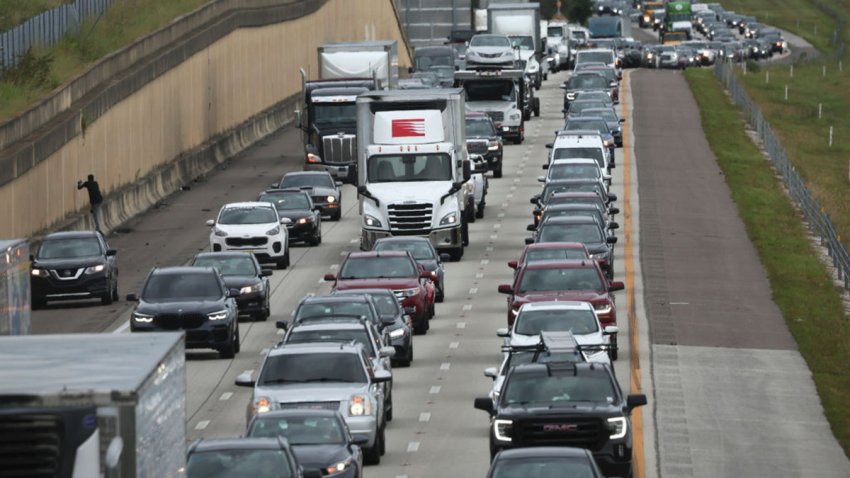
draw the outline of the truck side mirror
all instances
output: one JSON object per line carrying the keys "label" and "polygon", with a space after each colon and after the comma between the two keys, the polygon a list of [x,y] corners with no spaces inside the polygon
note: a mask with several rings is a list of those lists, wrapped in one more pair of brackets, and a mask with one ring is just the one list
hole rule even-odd
{"label": "truck side mirror", "polygon": [[472,171],[471,173],[471,168],[470,161],[468,160],[464,160],[462,166],[463,182],[469,181],[471,177]]}

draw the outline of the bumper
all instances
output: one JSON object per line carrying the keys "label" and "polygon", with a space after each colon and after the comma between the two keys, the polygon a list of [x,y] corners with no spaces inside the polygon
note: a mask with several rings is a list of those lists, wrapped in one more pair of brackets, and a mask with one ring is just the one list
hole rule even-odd
{"label": "bumper", "polygon": [[[461,227],[459,226],[452,228],[444,228],[431,230],[428,235],[423,237],[428,237],[433,245],[438,251],[448,249],[456,248],[462,246]],[[379,238],[392,237],[393,235],[390,231],[382,230],[361,229],[361,239],[360,246],[361,250],[367,251],[372,249],[374,244]]]}
{"label": "bumper", "polygon": [[522,134],[522,126],[520,125],[512,126],[503,124],[500,128],[501,136],[507,138],[520,138]]}
{"label": "bumper", "polygon": [[152,324],[139,324],[131,320],[130,332],[148,332],[181,331],[185,332],[184,341],[186,349],[219,349],[228,345],[231,337],[231,324],[229,320],[224,323],[217,323],[213,324],[206,322],[199,327],[190,329],[165,329]]}
{"label": "bumper", "polygon": [[370,448],[375,445],[375,443],[377,436],[377,420],[375,416],[361,417],[354,417],[346,416],[345,421],[349,428],[352,435],[362,435],[368,437],[368,442],[362,447],[366,448]]}
{"label": "bumper", "polygon": [[247,314],[256,313],[264,311],[266,299],[265,293],[258,292],[256,293],[248,294],[237,297],[236,301],[239,314]]}
{"label": "bumper", "polygon": [[[303,242],[311,239],[317,235],[318,224],[310,223],[304,225],[295,225],[291,228],[287,228],[289,240],[291,242]],[[326,211],[324,206],[321,211]]]}
{"label": "bumper", "polygon": [[391,344],[395,349],[395,354],[393,359],[403,359],[409,355],[409,351],[411,347],[411,339],[409,331],[404,336],[397,338],[391,338]]}
{"label": "bumper", "polygon": [[47,278],[31,277],[31,294],[33,298],[52,300],[74,300],[90,298],[98,298],[108,292],[108,283],[105,275],[95,276],[97,277],[86,278],[83,276],[75,280],[69,281],[57,281],[52,278]]}
{"label": "bumper", "polygon": [[[596,462],[605,477],[626,477],[631,476],[632,461],[631,458],[631,450],[627,449],[626,454],[626,458],[618,458],[614,455],[610,453],[600,452],[594,452],[593,455]],[[618,444],[613,446],[618,447],[623,445]],[[608,449],[611,445],[605,447]]]}

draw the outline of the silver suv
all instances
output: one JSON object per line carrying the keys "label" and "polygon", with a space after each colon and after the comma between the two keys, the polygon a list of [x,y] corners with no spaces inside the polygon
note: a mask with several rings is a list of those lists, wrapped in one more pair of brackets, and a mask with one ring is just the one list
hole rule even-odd
{"label": "silver suv", "polygon": [[382,384],[391,381],[392,375],[389,371],[374,368],[371,360],[362,345],[352,342],[347,344],[325,343],[282,344],[275,347],[266,356],[255,381],[248,372],[237,377],[235,385],[255,388],[248,410],[248,418],[271,410],[305,408],[337,410],[343,415],[352,434],[367,436],[368,440],[364,447],[365,462],[377,465],[385,451],[385,429],[386,425]]}

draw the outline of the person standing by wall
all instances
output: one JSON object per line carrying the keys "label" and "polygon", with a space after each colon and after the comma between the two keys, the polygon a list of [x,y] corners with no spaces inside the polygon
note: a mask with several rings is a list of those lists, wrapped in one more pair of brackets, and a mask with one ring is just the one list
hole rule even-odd
{"label": "person standing by wall", "polygon": [[96,230],[102,233],[100,222],[100,208],[103,202],[103,198],[98,185],[94,178],[94,175],[89,174],[86,181],[78,180],[77,187],[78,190],[86,188],[88,192],[91,207],[90,211],[94,220]]}

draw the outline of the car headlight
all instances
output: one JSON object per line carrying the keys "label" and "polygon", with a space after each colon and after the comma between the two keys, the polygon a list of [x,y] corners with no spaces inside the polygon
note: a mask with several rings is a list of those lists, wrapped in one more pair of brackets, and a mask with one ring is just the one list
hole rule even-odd
{"label": "car headlight", "polygon": [[274,227],[274,228],[267,231],[266,230],[266,235],[270,235],[271,236],[276,235],[280,233],[280,227],[278,226]]}
{"label": "car headlight", "polygon": [[217,227],[215,228],[214,229],[214,235],[220,237],[225,237],[229,234],[223,230]]}
{"label": "car headlight", "polygon": [[392,330],[388,335],[392,338],[401,338],[405,336],[407,331],[403,328],[397,328],[399,329]]}
{"label": "car headlight", "polygon": [[47,270],[43,269],[34,268],[31,272],[31,275],[35,277],[47,277],[49,274]]}
{"label": "car headlight", "polygon": [[350,400],[349,411],[349,416],[363,416],[372,414],[372,405],[370,399],[364,395],[357,394],[359,395],[353,395]]}
{"label": "car headlight", "polygon": [[494,151],[498,150],[500,145],[498,141],[490,141],[488,145],[488,150],[490,151]]}
{"label": "car headlight", "polygon": [[400,289],[395,292],[401,293],[400,294],[404,297],[413,297],[419,294],[419,290],[420,291],[418,287],[414,288]]}
{"label": "car headlight", "polygon": [[365,226],[374,228],[378,228],[382,227],[382,223],[378,219],[373,216],[366,214],[368,215],[364,215],[364,224]]}
{"label": "car headlight", "polygon": [[458,221],[458,216],[456,212],[452,212],[450,213],[445,215],[440,221],[440,226],[451,225],[456,224]]}
{"label": "car headlight", "polygon": [[240,295],[244,294],[248,294],[256,292],[260,292],[263,291],[264,287],[263,283],[259,281],[259,283],[249,286],[242,287],[240,290]]}
{"label": "car headlight", "polygon": [[604,139],[603,142],[604,146],[607,147],[613,146],[614,142],[608,139]]}
{"label": "car headlight", "polygon": [[608,419],[608,426],[610,433],[610,439],[618,439],[622,438],[626,435],[627,431],[627,422],[625,417],[616,417]]}
{"label": "car headlight", "polygon": [[105,270],[105,266],[101,264],[97,264],[99,265],[92,266],[85,269],[84,273],[87,274],[93,274],[102,272]]}
{"label": "car headlight", "polygon": [[307,153],[306,158],[307,162],[310,163],[320,163],[321,161],[321,157],[313,153]]}
{"label": "car headlight", "polygon": [[331,475],[337,473],[341,473],[348,469],[352,466],[353,462],[352,456],[343,461],[339,462],[327,467],[323,470],[327,475]]}
{"label": "car headlight", "polygon": [[574,100],[576,97],[576,93],[574,92],[568,92],[566,95],[567,99],[570,100]]}
{"label": "car headlight", "polygon": [[519,113],[512,113],[509,115],[509,119],[516,121],[517,121],[521,119],[521,114]]}
{"label": "car headlight", "polygon": [[228,311],[224,309],[215,312],[209,313],[208,312],[207,316],[209,320],[214,321],[222,320],[226,319],[228,315]]}
{"label": "car headlight", "polygon": [[254,415],[268,412],[276,408],[276,402],[274,402],[267,397],[258,397],[254,400],[253,407],[253,413]]}
{"label": "car headlight", "polygon": [[518,316],[519,310],[519,308],[513,308],[512,307],[511,312],[515,317]]}
{"label": "car headlight", "polygon": [[535,73],[538,71],[539,67],[539,65],[535,63],[531,64],[530,64],[528,68],[529,73]]}
{"label": "car headlight", "polygon": [[600,259],[604,259],[607,257],[607,253],[606,252],[602,252],[600,253],[596,253],[590,254],[590,258],[596,260]]}
{"label": "car headlight", "polygon": [[336,201],[336,200],[335,196],[329,195],[326,199],[328,203],[335,203]]}
{"label": "car headlight", "polygon": [[608,313],[611,311],[611,307],[610,303],[597,303],[599,304],[594,304],[594,308],[597,313],[601,313],[603,314]]}
{"label": "car headlight", "polygon": [[303,225],[313,222],[313,217],[311,216],[307,216],[309,217],[305,217],[299,218],[296,222],[296,224]]}
{"label": "car headlight", "polygon": [[494,434],[496,439],[500,441],[505,441],[509,442],[512,441],[511,434],[512,436],[512,420],[496,419],[493,423]]}
{"label": "car headlight", "polygon": [[132,318],[134,322],[143,323],[151,323],[153,320],[153,316],[151,315],[141,313],[137,312],[133,312],[132,317]]}
{"label": "car headlight", "polygon": [[647,56],[648,59],[652,59],[653,58],[653,54],[652,53],[648,53]]}

